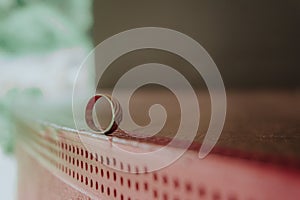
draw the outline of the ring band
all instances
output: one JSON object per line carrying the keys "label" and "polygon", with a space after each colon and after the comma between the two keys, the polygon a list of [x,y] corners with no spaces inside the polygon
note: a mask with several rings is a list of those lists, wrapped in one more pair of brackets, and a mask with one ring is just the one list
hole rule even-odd
{"label": "ring band", "polygon": [[[99,94],[97,94],[91,98],[88,102],[85,112],[85,120],[89,128],[98,133],[108,135],[112,133],[116,130],[118,129],[118,125],[119,125],[122,119],[122,110],[120,105],[118,101],[117,100],[112,98],[111,96],[107,95]],[[111,109],[112,114],[112,118],[108,127],[104,130],[100,127],[100,129],[97,127],[94,121],[93,116],[93,110],[96,103],[100,98],[104,98],[109,102]]]}

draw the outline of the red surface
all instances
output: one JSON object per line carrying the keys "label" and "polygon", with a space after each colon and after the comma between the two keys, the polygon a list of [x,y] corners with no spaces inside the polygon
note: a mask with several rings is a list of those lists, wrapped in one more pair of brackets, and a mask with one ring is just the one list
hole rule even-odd
{"label": "red surface", "polygon": [[[112,154],[114,148],[107,139],[87,137],[92,144],[100,148],[99,154],[94,154],[90,152],[83,146],[79,137],[76,133],[47,126],[27,132],[19,137],[17,154],[19,163],[19,183],[18,196],[20,200],[63,199],[143,199],[209,199],[216,200],[220,199],[241,200],[262,200],[266,199],[275,200],[300,198],[300,171],[295,168],[289,168],[267,163],[216,154],[211,154],[203,160],[199,160],[196,151],[189,150],[178,160],[167,168],[147,174],[147,166],[136,163],[132,160]],[[121,144],[129,148],[142,148],[132,146],[131,141],[125,141]],[[127,173],[120,171],[125,168],[134,173]]]}

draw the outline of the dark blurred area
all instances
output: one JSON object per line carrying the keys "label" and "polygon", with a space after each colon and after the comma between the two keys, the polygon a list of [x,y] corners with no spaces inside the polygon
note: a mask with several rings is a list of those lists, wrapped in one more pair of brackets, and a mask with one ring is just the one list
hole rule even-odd
{"label": "dark blurred area", "polygon": [[[299,78],[300,68],[299,54],[300,50],[300,2],[296,0],[278,1],[238,1],[234,0],[226,1],[191,0],[187,1],[173,0],[162,0],[149,1],[143,0],[121,1],[112,0],[108,1],[98,0],[94,2],[94,13],[95,21],[93,33],[95,46],[114,34],[130,29],[141,27],[162,27],[177,30],[197,40],[209,53],[217,65],[220,71],[227,89],[255,89],[259,88],[268,89],[294,89],[299,88],[300,82]],[[141,50],[122,56],[113,63],[107,74],[113,74],[103,78],[101,87],[111,87],[124,72],[137,65],[149,62],[158,62],[174,67],[189,79],[194,87],[201,87],[205,84],[199,81],[198,75],[186,61],[170,53],[154,50]]]}

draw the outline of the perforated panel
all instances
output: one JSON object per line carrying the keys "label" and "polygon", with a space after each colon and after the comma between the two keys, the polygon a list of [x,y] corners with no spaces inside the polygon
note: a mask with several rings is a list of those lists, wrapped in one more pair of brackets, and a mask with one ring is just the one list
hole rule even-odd
{"label": "perforated panel", "polygon": [[[184,199],[231,200],[289,199],[298,199],[300,195],[300,177],[298,169],[286,169],[282,167],[278,167],[265,163],[213,154],[201,161],[197,156],[197,151],[189,150],[178,160],[168,167],[154,172],[148,172],[147,165],[134,163],[131,159],[114,156],[108,152],[114,150],[109,137],[95,138],[88,136],[83,136],[89,138],[92,143],[104,153],[93,153],[88,151],[81,142],[79,135],[71,130],[64,129],[49,125],[34,124],[29,126],[25,125],[19,127],[22,132],[18,137],[19,177],[19,199],[32,200],[39,199],[116,199],[120,200],[147,199],[178,200]],[[142,146],[128,141],[120,139],[120,144],[132,148],[142,148]],[[121,172],[125,168],[132,173]],[[151,146],[157,144],[146,144]]]}

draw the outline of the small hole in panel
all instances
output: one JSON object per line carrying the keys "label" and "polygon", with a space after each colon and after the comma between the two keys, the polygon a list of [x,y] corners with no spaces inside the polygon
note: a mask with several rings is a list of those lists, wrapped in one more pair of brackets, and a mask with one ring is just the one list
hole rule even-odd
{"label": "small hole in panel", "polygon": [[138,192],[139,188],[139,183],[137,182],[136,181],[135,186],[135,187]]}
{"label": "small hole in panel", "polygon": [[120,180],[120,184],[123,185],[123,177],[121,175]]}
{"label": "small hole in panel", "polygon": [[156,182],[158,178],[156,173],[154,171],[153,176],[153,178]]}
{"label": "small hole in panel", "polygon": [[123,194],[121,194],[120,199],[120,200],[124,200],[124,198]]}
{"label": "small hole in panel", "polygon": [[101,170],[100,174],[101,172],[101,177],[105,176],[104,175],[104,172],[102,168]]}
{"label": "small hole in panel", "polygon": [[88,158],[88,151],[86,149],[85,154],[85,158]]}
{"label": "small hole in panel", "polygon": [[101,192],[104,193],[104,187],[102,183],[101,186]]}
{"label": "small hole in panel", "polygon": [[168,200],[168,196],[165,192],[163,195],[163,200]]}
{"label": "small hole in panel", "polygon": [[98,174],[98,168],[99,167],[95,166],[95,173]]}
{"label": "small hole in panel", "polygon": [[214,200],[220,200],[221,198],[220,194],[218,192],[214,192],[212,197],[213,199]]}
{"label": "small hole in panel", "polygon": [[179,187],[179,183],[178,179],[175,179],[173,182],[175,188],[178,188]]}
{"label": "small hole in panel", "polygon": [[139,174],[139,168],[137,167],[135,167],[135,170],[136,174]]}
{"label": "small hole in panel", "polygon": [[88,177],[86,177],[85,180],[85,184],[88,185]]}
{"label": "small hole in panel", "polygon": [[97,191],[98,189],[98,182],[96,180],[95,187]]}
{"label": "small hole in panel", "polygon": [[94,180],[90,179],[90,185],[91,189],[93,186],[93,181]]}
{"label": "small hole in panel", "polygon": [[123,164],[124,163],[120,162],[120,169],[123,170],[124,166],[123,168]]}
{"label": "small hole in panel", "polygon": [[157,198],[158,197],[158,193],[156,189],[155,190],[154,188],[153,193],[154,198]]}
{"label": "small hole in panel", "polygon": [[117,159],[113,158],[113,165],[116,166],[116,160]]}
{"label": "small hole in panel", "polygon": [[166,175],[165,175],[161,178],[163,179],[163,183],[166,184],[168,183],[168,180]]}
{"label": "small hole in panel", "polygon": [[116,181],[117,177],[116,179],[116,174],[117,173],[113,172],[113,180]]}
{"label": "small hole in panel", "polygon": [[110,161],[108,157],[106,157],[106,161],[107,165],[110,165]]}
{"label": "small hole in panel", "polygon": [[111,188],[107,187],[107,195],[110,196],[110,189]]}
{"label": "small hole in panel", "polygon": [[118,196],[117,195],[117,192],[115,188],[114,190],[113,194],[114,192],[114,197]]}
{"label": "small hole in panel", "polygon": [[93,167],[91,163],[90,168],[90,172],[93,173]]}
{"label": "small hole in panel", "polygon": [[202,187],[201,186],[198,190],[198,193],[200,197],[201,197],[205,196],[206,192],[204,188]]}
{"label": "small hole in panel", "polygon": [[106,174],[107,175],[107,179],[111,178],[110,177],[110,172],[108,170]]}
{"label": "small hole in panel", "polygon": [[188,192],[190,192],[192,190],[192,186],[191,183],[186,183],[186,186],[185,187]]}
{"label": "small hole in panel", "polygon": [[145,191],[148,191],[148,183],[146,182],[145,181],[144,186]]}
{"label": "small hole in panel", "polygon": [[131,182],[129,178],[127,181],[127,182],[129,189],[131,186]]}
{"label": "small hole in panel", "polygon": [[127,166],[128,172],[131,172],[131,167],[129,163]]}

